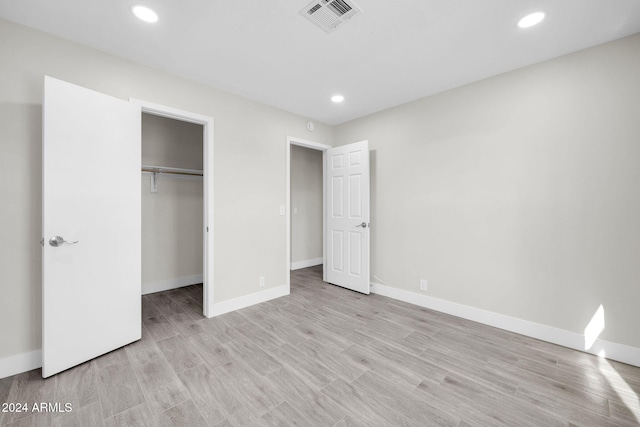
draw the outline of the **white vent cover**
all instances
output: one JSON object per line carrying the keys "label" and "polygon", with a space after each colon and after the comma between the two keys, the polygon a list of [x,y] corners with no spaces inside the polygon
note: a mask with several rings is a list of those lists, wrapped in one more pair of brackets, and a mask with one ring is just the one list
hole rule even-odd
{"label": "white vent cover", "polygon": [[361,9],[350,0],[315,0],[299,12],[304,16],[319,27],[328,33],[333,31],[343,23],[349,20],[361,12]]}

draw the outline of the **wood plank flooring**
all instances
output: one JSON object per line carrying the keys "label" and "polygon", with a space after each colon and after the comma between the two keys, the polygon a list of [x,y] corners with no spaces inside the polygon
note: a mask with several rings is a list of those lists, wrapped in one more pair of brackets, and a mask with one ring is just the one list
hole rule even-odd
{"label": "wood plank flooring", "polygon": [[143,296],[143,340],[43,381],[39,369],[0,380],[0,402],[26,403],[72,403],[72,413],[0,413],[0,425],[16,426],[377,426],[640,426],[640,369],[375,295],[366,296],[321,282],[321,266],[292,272],[291,295],[211,319],[201,316],[202,287],[194,286]]}

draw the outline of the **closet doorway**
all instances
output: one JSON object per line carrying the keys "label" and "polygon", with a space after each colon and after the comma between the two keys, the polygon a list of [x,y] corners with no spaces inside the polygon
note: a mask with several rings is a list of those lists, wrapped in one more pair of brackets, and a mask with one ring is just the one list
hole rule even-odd
{"label": "closet doorway", "polygon": [[142,116],[142,295],[203,283],[203,315],[211,318],[213,314],[213,118],[139,100],[131,99],[133,103],[141,106]]}

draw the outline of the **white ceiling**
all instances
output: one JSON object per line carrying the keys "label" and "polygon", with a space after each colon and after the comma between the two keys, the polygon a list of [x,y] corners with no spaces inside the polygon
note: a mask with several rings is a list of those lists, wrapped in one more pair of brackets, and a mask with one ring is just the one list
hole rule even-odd
{"label": "white ceiling", "polygon": [[[419,98],[514,69],[640,32],[640,0],[386,0],[354,0],[364,12],[332,33],[327,34],[298,14],[311,0],[0,0],[0,16],[77,42],[323,122],[334,125]],[[158,13],[160,20],[155,24],[142,23],[129,12],[133,3],[148,5]],[[539,26],[524,30],[516,27],[517,19],[535,10],[545,10],[549,16]],[[341,104],[332,104],[330,95],[342,93],[347,99]]]}

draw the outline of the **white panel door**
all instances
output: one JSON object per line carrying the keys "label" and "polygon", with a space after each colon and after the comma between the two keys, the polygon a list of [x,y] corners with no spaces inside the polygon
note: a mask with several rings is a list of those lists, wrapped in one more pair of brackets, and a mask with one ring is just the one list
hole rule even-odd
{"label": "white panel door", "polygon": [[141,115],[140,106],[45,76],[43,115],[43,361],[42,374],[45,378],[132,342],[141,338],[141,189],[140,177],[141,155]]}
{"label": "white panel door", "polygon": [[370,213],[369,198],[369,158],[368,141],[355,143],[326,150],[326,162],[325,185],[327,196],[327,230],[325,278],[327,282],[366,294],[370,294],[370,274],[369,270],[370,238],[369,217]]}

